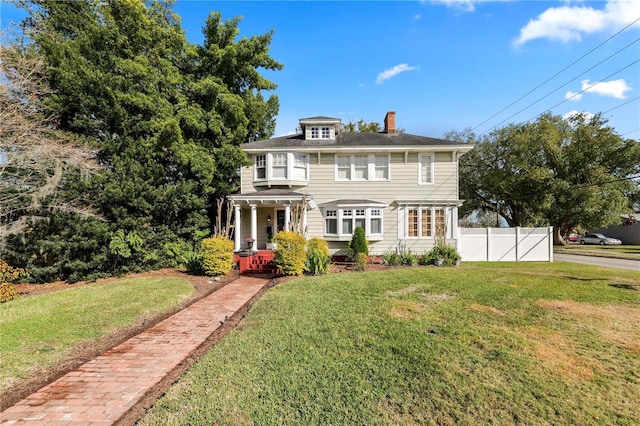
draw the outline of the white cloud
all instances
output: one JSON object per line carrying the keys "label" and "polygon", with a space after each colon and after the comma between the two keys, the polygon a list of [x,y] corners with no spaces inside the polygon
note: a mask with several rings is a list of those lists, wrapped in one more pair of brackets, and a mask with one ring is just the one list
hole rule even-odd
{"label": "white cloud", "polygon": [[386,70],[379,74],[376,81],[376,84],[381,84],[385,81],[403,72],[415,70],[417,68],[414,66],[409,66],[407,63],[397,65],[392,68]]}
{"label": "white cloud", "polygon": [[[567,5],[549,8],[522,28],[519,36],[512,43],[517,47],[522,46],[529,41],[542,38],[564,42],[580,41],[584,35],[606,31],[617,30],[627,25],[640,15],[640,1],[628,1],[608,0],[603,9],[597,9],[584,5]],[[640,20],[633,25],[640,28]]]}
{"label": "white cloud", "polygon": [[438,3],[447,5],[449,7],[455,8],[467,12],[473,12],[475,9],[475,3],[478,3],[479,0],[432,0],[432,3]]}
{"label": "white cloud", "polygon": [[568,91],[565,95],[565,100],[569,100],[576,101],[580,100],[582,98],[582,94],[573,92],[572,91]]}
{"label": "white cloud", "polygon": [[565,114],[564,113],[563,119],[567,119],[571,118],[580,114],[584,114],[583,115],[584,122],[587,122],[592,119],[595,115],[592,113],[585,111],[581,111],[573,110],[569,112]]}
{"label": "white cloud", "polygon": [[[625,92],[632,90],[632,89],[624,79],[613,80],[604,82],[592,82],[587,79],[581,81],[581,91],[584,93],[592,93],[608,97],[612,97],[618,99],[625,99],[626,97]],[[577,94],[570,91],[565,94],[565,99],[580,100],[583,94]]]}
{"label": "white cloud", "polygon": [[[444,4],[449,7],[460,10],[464,12],[475,12],[475,5],[481,3],[495,2],[506,1],[512,1],[510,0],[430,0],[431,3],[440,4]],[[420,1],[426,1],[422,0]]]}

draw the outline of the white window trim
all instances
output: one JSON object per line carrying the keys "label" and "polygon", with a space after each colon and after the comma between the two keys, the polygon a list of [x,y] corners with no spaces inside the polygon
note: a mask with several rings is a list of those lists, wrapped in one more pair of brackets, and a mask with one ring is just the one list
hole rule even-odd
{"label": "white window trim", "polygon": [[[323,236],[328,238],[351,239],[353,233],[342,233],[342,225],[343,219],[352,220],[352,229],[355,230],[356,226],[356,219],[361,219],[364,217],[356,215],[356,210],[364,210],[365,228],[365,235],[368,239],[379,240],[383,238],[384,232],[384,208],[377,206],[372,207],[366,206],[351,206],[347,207],[331,207],[323,208],[322,214],[323,216]],[[332,234],[328,233],[326,223],[327,219],[335,219],[337,222],[337,233]],[[380,233],[371,233],[371,220],[380,218]],[[326,216],[327,211],[336,211],[336,216]],[[372,216],[372,210],[379,210],[380,216]],[[351,211],[351,215],[345,215],[343,211]]]}
{"label": "white window trim", "polygon": [[[333,126],[324,125],[309,126],[308,134],[308,138],[312,140],[328,140],[332,139],[332,134]],[[317,132],[317,136],[314,136],[314,128]],[[326,136],[324,132],[325,128],[327,131]]]}
{"label": "white window trim", "polygon": [[[257,154],[253,156],[253,182],[267,182],[271,181],[280,182],[288,182],[292,181],[303,182],[309,182],[309,175],[310,171],[309,164],[310,163],[308,154],[303,154],[291,152],[275,152],[273,153]],[[273,158],[275,154],[286,154],[286,177],[273,177]],[[303,179],[294,178],[294,169],[303,169],[303,167],[295,166],[295,159],[297,155],[305,158],[305,178]],[[265,178],[258,178],[257,169],[258,171],[257,162],[257,158],[262,155],[266,157],[265,165],[266,169]]]}
{"label": "white window trim", "polygon": [[[266,154],[257,154],[259,155],[254,155],[253,160],[254,163],[253,168],[253,180],[256,181],[263,181],[267,180],[268,174],[267,158]],[[264,167],[265,171],[265,177],[263,178],[259,178],[258,175],[258,169]],[[260,156],[264,157],[264,166],[262,167],[258,167],[258,157],[262,157]]]}
{"label": "white window trim", "polygon": [[[402,238],[411,240],[424,239],[433,240],[440,237],[436,235],[436,211],[440,210],[444,211],[445,231],[444,238],[451,238],[452,233],[451,226],[451,222],[452,212],[450,208],[446,207],[432,206],[434,207],[410,206],[404,208],[404,230]],[[409,211],[418,209],[418,236],[409,236]],[[422,215],[425,210],[431,211],[431,236],[422,236]]]}
{"label": "white window trim", "polygon": [[[433,153],[418,154],[418,185],[435,185],[435,154]],[[423,162],[427,159],[425,158],[429,158],[430,168],[430,174],[428,182],[423,182],[422,169]]]}
{"label": "white window trim", "polygon": [[[387,182],[391,181],[391,154],[335,154],[334,159],[334,180],[338,182],[362,182],[366,181]],[[356,169],[355,162],[355,156],[367,156],[367,179],[358,179],[354,178]],[[375,157],[385,155],[387,156],[387,179],[380,179],[376,178],[376,170]],[[338,161],[338,157],[346,157],[349,159],[350,169],[350,179],[344,179],[339,177]]]}

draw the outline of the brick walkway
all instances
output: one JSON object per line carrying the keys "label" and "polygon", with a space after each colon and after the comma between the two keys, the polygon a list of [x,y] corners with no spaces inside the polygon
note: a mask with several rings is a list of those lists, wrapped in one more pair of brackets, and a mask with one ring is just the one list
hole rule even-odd
{"label": "brick walkway", "polygon": [[69,373],[0,413],[0,425],[44,425],[49,426],[112,425],[120,419],[156,385],[212,335],[223,323],[252,299],[269,281],[264,278],[241,277],[158,324]]}

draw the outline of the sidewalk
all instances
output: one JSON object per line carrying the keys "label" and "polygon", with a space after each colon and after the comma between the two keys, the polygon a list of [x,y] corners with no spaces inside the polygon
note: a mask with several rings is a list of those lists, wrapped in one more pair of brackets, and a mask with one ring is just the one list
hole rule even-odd
{"label": "sidewalk", "polygon": [[158,324],[69,373],[0,413],[0,425],[42,425],[49,426],[112,425],[119,421],[157,385],[186,360],[217,330],[230,318],[247,304],[270,280],[242,276],[236,280]]}

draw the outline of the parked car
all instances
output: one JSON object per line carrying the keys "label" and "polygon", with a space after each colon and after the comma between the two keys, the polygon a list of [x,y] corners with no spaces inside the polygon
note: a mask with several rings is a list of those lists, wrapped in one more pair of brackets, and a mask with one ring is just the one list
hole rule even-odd
{"label": "parked car", "polygon": [[573,233],[569,235],[567,239],[571,242],[578,242],[579,238],[580,237],[576,234]]}
{"label": "parked car", "polygon": [[606,236],[602,234],[587,234],[579,238],[580,244],[588,244],[611,245],[618,245],[622,244],[622,241],[618,239]]}

